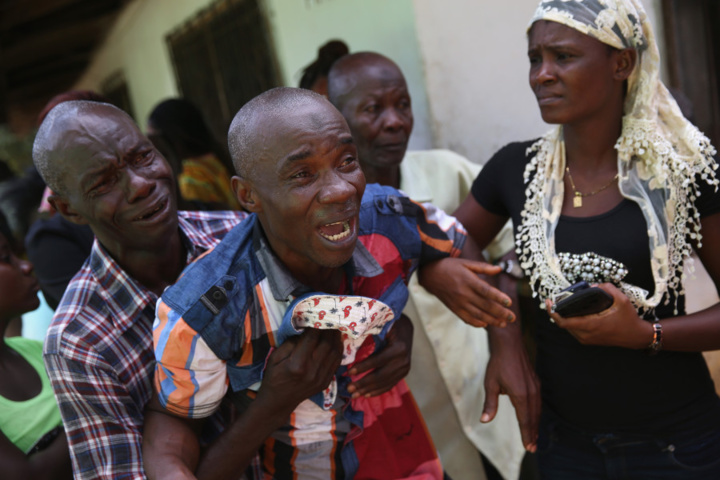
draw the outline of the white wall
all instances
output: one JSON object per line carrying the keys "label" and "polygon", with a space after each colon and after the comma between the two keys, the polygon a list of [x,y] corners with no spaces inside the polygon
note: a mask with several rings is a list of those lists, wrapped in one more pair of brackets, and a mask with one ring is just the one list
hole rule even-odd
{"label": "white wall", "polygon": [[[502,146],[511,141],[527,140],[541,135],[550,128],[542,120],[527,81],[528,68],[526,36],[527,26],[539,0],[512,0],[500,2],[487,0],[414,0],[418,36],[423,59],[430,105],[432,126],[437,146],[452,149],[476,162],[484,163]],[[643,0],[651,19],[655,18],[655,8],[660,0]]]}
{"label": "white wall", "polygon": [[410,148],[417,149],[429,148],[432,144],[432,135],[430,127],[427,97],[420,50],[418,43],[412,0],[266,0],[267,11],[279,63],[286,85],[297,86],[303,67],[316,59],[318,47],[328,40],[336,38],[346,41],[351,52],[370,50],[384,54],[396,62],[405,75],[412,99],[415,122]]}
{"label": "white wall", "polygon": [[[337,38],[346,41],[352,51],[373,50],[387,55],[398,63],[406,76],[412,97],[416,120],[410,148],[428,148],[432,143],[427,100],[421,56],[416,34],[412,0],[261,0],[268,17],[271,34],[284,84],[294,86],[298,83],[300,70],[315,59],[318,47],[330,39]],[[137,120],[143,127],[151,109],[161,100],[178,94],[168,50],[165,41],[166,35],[213,1],[211,0],[133,0],[125,9],[89,67],[75,88],[99,89],[103,81],[118,70],[124,73]]]}
{"label": "white wall", "polygon": [[122,71],[126,79],[131,100],[138,121],[143,127],[149,113],[156,104],[165,98],[179,95],[168,50],[165,41],[165,36],[175,28],[209,4],[212,0],[132,0],[124,10],[103,44],[96,54],[91,65],[76,85],[76,88],[84,88],[98,90],[104,81],[115,72]]}
{"label": "white wall", "polygon": [[[537,0],[510,0],[502,2],[487,0],[261,0],[267,14],[272,39],[284,84],[297,85],[302,67],[313,61],[320,45],[333,38],[345,40],[352,51],[371,50],[383,53],[397,62],[406,76],[412,97],[416,120],[410,148],[444,147],[455,150],[476,162],[483,163],[500,147],[509,141],[529,139],[544,133],[550,127],[542,122],[533,96],[527,84],[526,25],[537,5]],[[124,73],[135,112],[142,126],[156,102],[178,94],[165,39],[166,35],[214,0],[132,0],[125,9],[89,68],[75,87],[98,89],[104,80],[117,71]],[[643,0],[651,19],[658,20],[661,0]],[[656,29],[662,53],[662,32]]]}

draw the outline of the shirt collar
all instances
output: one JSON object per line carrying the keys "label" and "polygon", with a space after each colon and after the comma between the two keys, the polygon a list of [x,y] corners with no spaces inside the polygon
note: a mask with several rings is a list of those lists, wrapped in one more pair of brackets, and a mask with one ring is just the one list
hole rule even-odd
{"label": "shirt collar", "polygon": [[[282,262],[273,253],[266,239],[260,223],[256,221],[253,231],[253,246],[255,254],[265,273],[275,300],[280,301],[286,301],[291,296],[298,296],[312,291],[309,287],[296,280]],[[352,272],[352,276],[373,277],[383,273],[383,269],[362,243],[358,241],[350,261],[344,266]]]}
{"label": "shirt collar", "polygon": [[198,228],[194,224],[190,222],[183,216],[183,212],[179,212],[179,226],[182,240],[188,252],[188,257],[187,262],[188,264],[203,253],[217,245],[220,241],[206,231]]}
{"label": "shirt collar", "polygon": [[412,165],[408,157],[412,156],[412,152],[407,152],[400,165],[400,188],[407,196],[420,203],[433,202],[433,189],[430,183],[433,179],[433,175],[428,175],[427,172]]}
{"label": "shirt collar", "polygon": [[[145,287],[127,273],[100,243],[96,238],[93,245],[89,259],[90,269],[100,285],[98,293],[105,301],[107,307],[110,311],[112,320],[120,330],[124,331],[131,327],[141,315],[145,309],[149,309],[153,315],[157,299],[157,295]],[[185,219],[180,212],[179,217],[179,226],[182,240],[188,251],[187,264],[197,257],[219,242],[219,241],[198,228],[193,224]]]}

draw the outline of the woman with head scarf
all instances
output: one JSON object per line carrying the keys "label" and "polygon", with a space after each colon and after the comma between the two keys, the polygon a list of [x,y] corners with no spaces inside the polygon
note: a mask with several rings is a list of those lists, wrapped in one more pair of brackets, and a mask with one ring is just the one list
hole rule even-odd
{"label": "woman with head scarf", "polygon": [[[718,288],[720,279],[720,200],[714,151],[707,138],[681,114],[680,109],[659,79],[659,56],[655,37],[639,0],[542,0],[528,28],[529,81],[545,121],[558,126],[539,140],[506,145],[488,162],[476,180],[471,195],[455,213],[482,248],[510,217],[514,223],[518,257],[542,309],[535,318],[536,370],[541,382],[542,410],[537,447],[540,473],[546,479],[720,479],[720,404],[701,351],[720,348],[720,304],[687,316],[684,304],[683,269],[694,249]],[[567,294],[560,291],[582,280],[610,295],[613,304],[595,313],[562,317],[551,307]],[[506,390],[518,389],[518,379],[505,374]],[[491,361],[488,371],[504,369]]]}

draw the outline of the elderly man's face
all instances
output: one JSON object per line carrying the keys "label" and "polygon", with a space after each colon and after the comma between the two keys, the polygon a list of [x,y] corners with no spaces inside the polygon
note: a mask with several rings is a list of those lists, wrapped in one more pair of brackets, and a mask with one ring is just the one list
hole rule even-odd
{"label": "elderly man's face", "polygon": [[169,165],[132,121],[119,111],[99,105],[93,112],[74,119],[74,126],[64,133],[60,146],[65,163],[63,174],[67,195],[56,200],[57,209],[72,221],[89,224],[98,239],[114,254],[128,250],[155,250],[164,248],[170,235],[174,234],[177,228],[177,214],[174,179]]}
{"label": "elderly man's face", "polygon": [[302,278],[324,268],[336,268],[347,262],[352,255],[357,241],[359,208],[365,187],[365,179],[359,164],[354,143],[346,123],[338,111],[328,101],[320,100],[316,103],[302,106],[280,120],[275,119],[264,122],[265,147],[254,164],[250,183],[256,203],[252,210],[257,212],[273,251],[297,277]]}
{"label": "elderly man's face", "polygon": [[393,65],[381,61],[357,70],[357,75],[354,76],[355,84],[345,98],[341,107],[341,112],[346,119],[357,144],[360,158],[364,169],[380,169],[398,166],[404,157],[413,126],[413,117],[410,98],[405,80],[401,72]]}

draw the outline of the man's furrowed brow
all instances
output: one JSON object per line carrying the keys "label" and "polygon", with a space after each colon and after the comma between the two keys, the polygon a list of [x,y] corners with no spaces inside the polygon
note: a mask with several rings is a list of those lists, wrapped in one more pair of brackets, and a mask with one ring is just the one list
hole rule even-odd
{"label": "man's furrowed brow", "polygon": [[90,170],[81,175],[79,184],[81,189],[83,191],[91,187],[95,182],[109,171],[111,167],[109,166],[105,166],[94,170]]}
{"label": "man's furrowed brow", "polygon": [[[282,163],[283,163],[283,168],[286,168],[292,164],[296,162],[304,160],[311,157],[313,153],[311,148],[305,148],[304,149],[294,152],[287,156]],[[349,145],[354,145],[354,141],[353,136],[349,135],[339,139],[338,145],[342,147]]]}
{"label": "man's furrowed brow", "polygon": [[303,150],[295,152],[286,157],[283,163],[287,166],[288,165],[293,163],[299,161],[309,158],[312,154],[311,149],[303,149]]}

